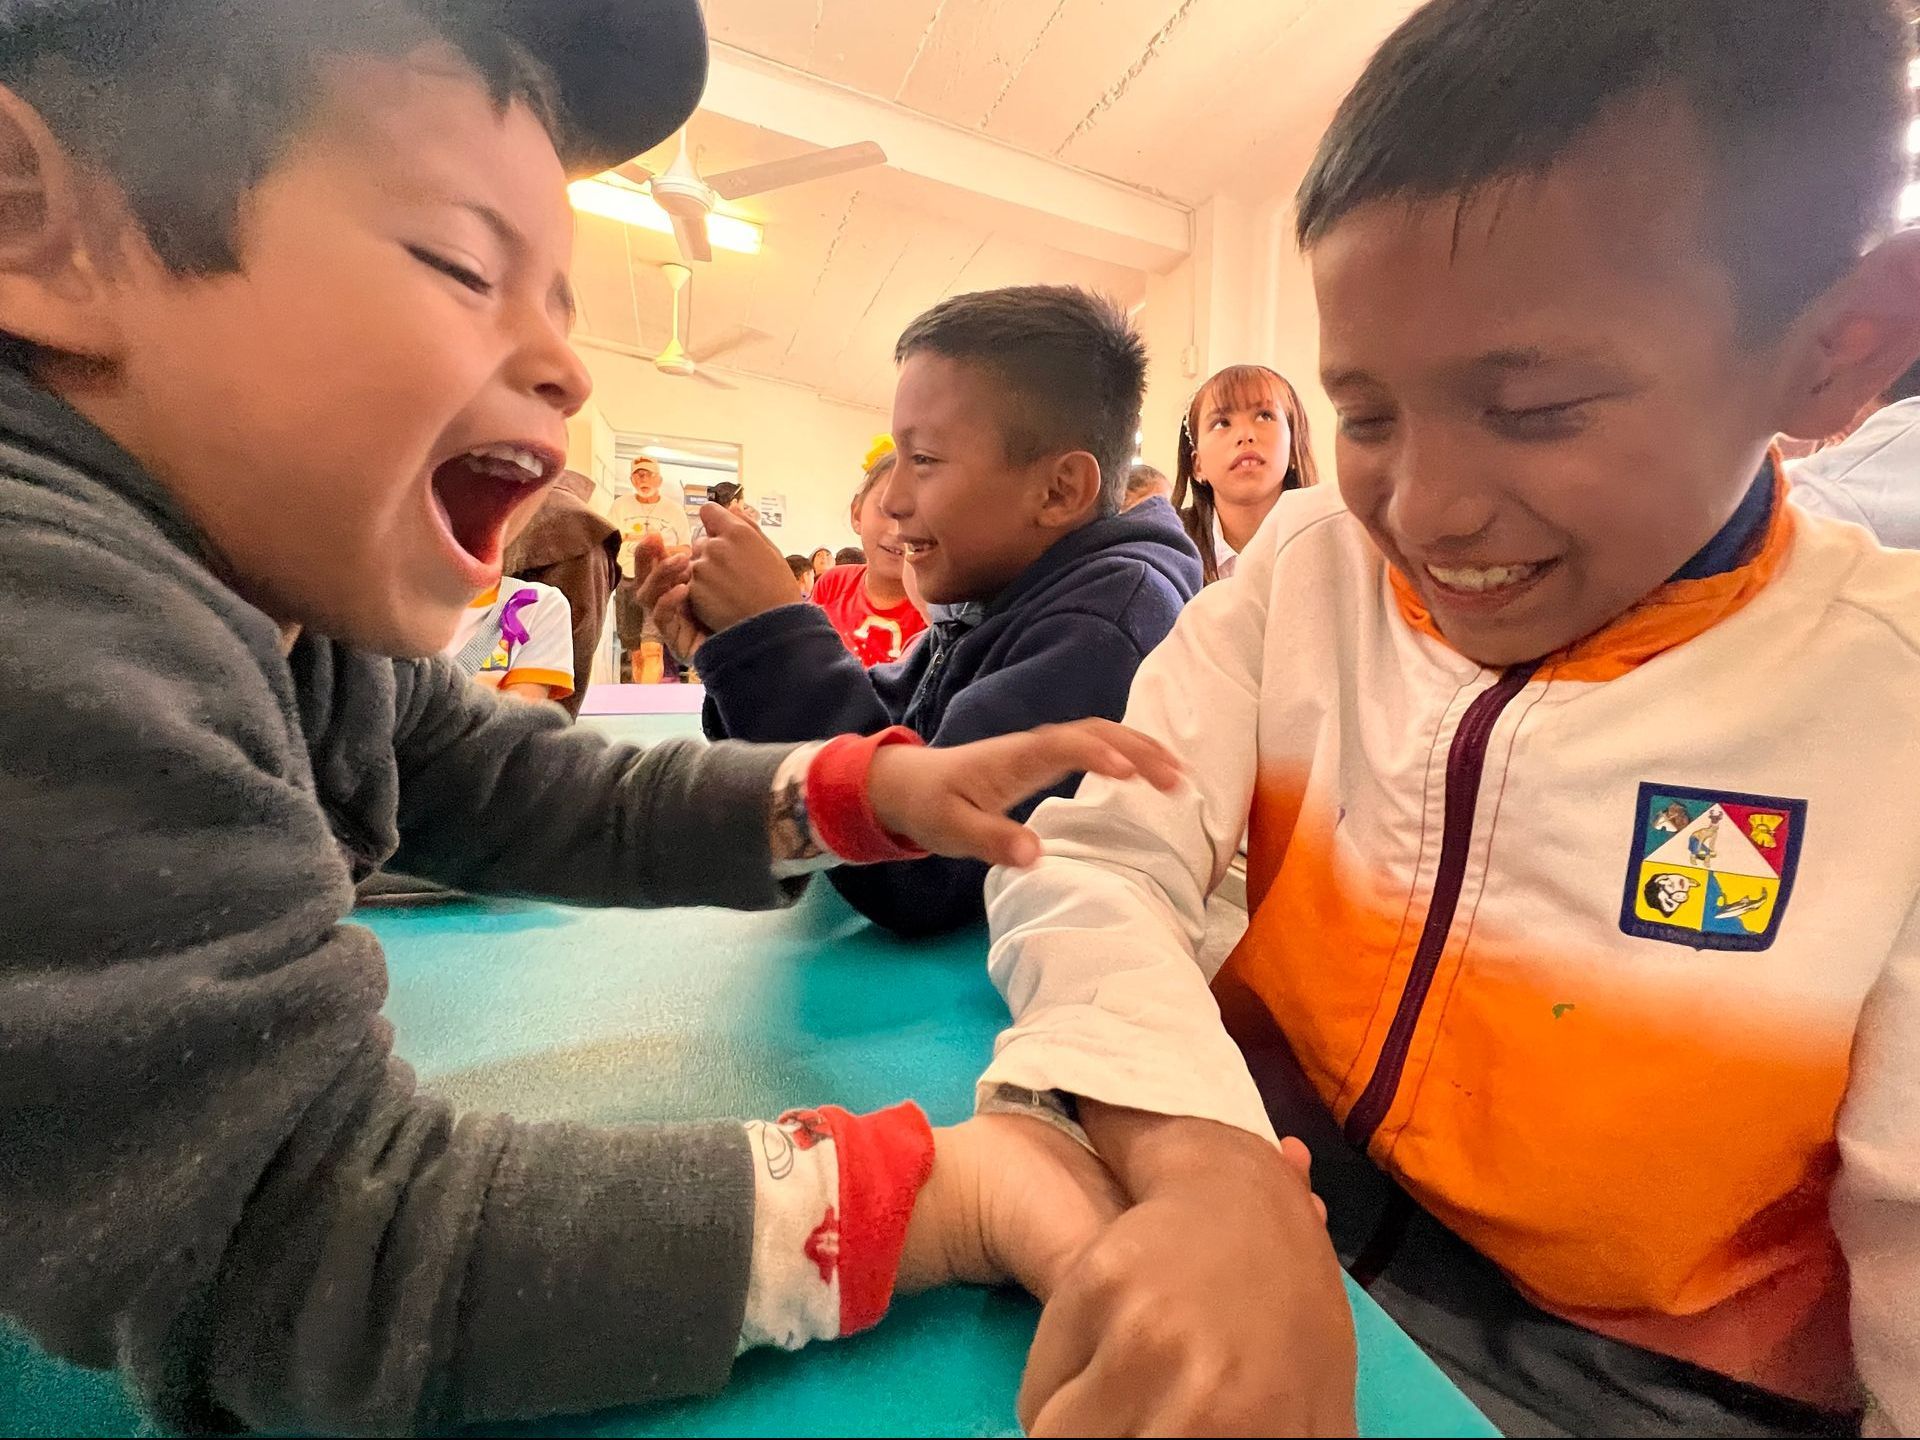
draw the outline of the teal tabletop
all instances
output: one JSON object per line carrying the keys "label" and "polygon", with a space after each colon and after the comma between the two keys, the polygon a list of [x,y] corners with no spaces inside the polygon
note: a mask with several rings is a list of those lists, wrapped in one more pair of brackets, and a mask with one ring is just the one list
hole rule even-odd
{"label": "teal tabletop", "polygon": [[[938,1124],[962,1120],[1005,1010],[984,974],[984,935],[974,932],[923,945],[893,941],[859,919],[821,884],[795,910],[770,916],[696,910],[644,913],[468,901],[358,915],[387,945],[393,982],[387,1007],[401,1051],[431,1087],[461,1105],[509,1111],[523,1118],[617,1122],[774,1114],[786,1107],[828,1101],[863,1110],[914,1097]],[[876,1331],[849,1342],[745,1358],[721,1396],[521,1428],[525,1435],[1018,1434],[1013,1403],[1038,1307],[1014,1291],[954,1290],[902,1302]],[[1357,1413],[1365,1435],[1494,1435],[1486,1420],[1362,1292],[1350,1290],[1361,1353]],[[0,1325],[0,1433],[33,1436],[151,1433],[112,1379],[56,1363]]]}

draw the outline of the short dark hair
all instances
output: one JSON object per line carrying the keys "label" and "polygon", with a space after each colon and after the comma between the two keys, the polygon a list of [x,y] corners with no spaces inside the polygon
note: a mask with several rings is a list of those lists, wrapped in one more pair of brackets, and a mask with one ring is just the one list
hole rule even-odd
{"label": "short dark hair", "polygon": [[1171,484],[1162,471],[1144,461],[1137,461],[1131,466],[1126,489],[1129,495],[1141,493],[1158,486]]}
{"label": "short dark hair", "polygon": [[857,565],[866,563],[866,556],[864,550],[858,547],[844,547],[835,554],[835,565]]}
{"label": "short dark hair", "polygon": [[1892,226],[1899,188],[1909,172],[1905,135],[1913,108],[1907,69],[1914,45],[1901,0],[1434,0],[1413,14],[1381,47],[1341,106],[1297,195],[1297,234],[1308,248],[1356,209],[1379,199],[1468,199],[1501,182],[1542,175],[1615,105],[1662,90],[1676,94],[1697,117],[1714,156],[1716,236],[1729,259],[1750,333],[1778,330],[1848,269],[1869,241]]}
{"label": "short dark hair", "polygon": [[788,565],[796,580],[803,580],[812,573],[811,561],[807,558],[796,554],[789,554],[785,558]]}
{"label": "short dark hair", "polygon": [[177,274],[213,275],[239,268],[234,229],[241,201],[269,172],[311,110],[320,63],[327,57],[358,54],[403,56],[424,42],[446,41],[476,70],[500,110],[519,100],[535,111],[559,145],[564,142],[555,82],[538,60],[483,17],[490,7],[443,0],[121,0],[89,5],[6,4],[0,31],[0,82],[28,101],[68,152],[117,183],[160,260]]}
{"label": "short dark hair", "polygon": [[736,481],[720,481],[711,486],[708,496],[709,503],[715,503],[724,507],[739,502],[745,502],[746,494],[744,485]]}
{"label": "short dark hair", "polygon": [[1093,455],[1101,469],[1100,515],[1118,512],[1136,445],[1146,381],[1147,350],[1124,311],[1112,301],[1074,286],[1026,286],[962,295],[946,300],[911,323],[897,343],[896,363],[922,351],[977,367],[994,377],[1008,393],[1003,432],[1009,462],[1023,465],[1055,452],[1085,451]]}

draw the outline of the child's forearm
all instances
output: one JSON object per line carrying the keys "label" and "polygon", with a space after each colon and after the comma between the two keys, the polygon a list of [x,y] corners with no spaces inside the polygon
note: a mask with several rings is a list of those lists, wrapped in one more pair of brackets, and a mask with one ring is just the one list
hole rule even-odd
{"label": "child's forearm", "polygon": [[545,703],[557,698],[553,687],[541,684],[526,683],[501,686],[498,693],[522,701],[534,703]]}
{"label": "child's forearm", "polygon": [[709,739],[731,738],[761,742],[822,741],[837,735],[871,733],[886,727],[894,718],[876,690],[871,674],[850,653],[822,610],[797,603],[758,617],[709,638],[702,646],[699,663],[708,698],[705,714]]}

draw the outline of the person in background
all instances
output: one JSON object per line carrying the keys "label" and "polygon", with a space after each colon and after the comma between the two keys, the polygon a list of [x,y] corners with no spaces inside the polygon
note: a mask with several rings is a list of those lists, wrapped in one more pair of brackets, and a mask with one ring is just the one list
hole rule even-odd
{"label": "person in background", "polygon": [[1269,367],[1237,364],[1214,375],[1197,390],[1182,421],[1172,502],[1199,551],[1207,584],[1234,575],[1238,556],[1285,492],[1312,486],[1317,480],[1305,411],[1291,383]]}
{"label": "person in background", "polygon": [[896,462],[891,437],[881,437],[868,452],[862,481],[851,505],[851,522],[862,539],[861,553],[872,558],[861,564],[832,567],[814,583],[812,595],[850,651],[868,668],[897,661],[926,628],[925,616],[910,601],[904,583],[905,564],[897,525],[884,511],[883,483],[893,472]]}
{"label": "person in background", "polygon": [[820,547],[814,551],[811,557],[811,566],[816,579],[825,574],[835,563],[833,552],[825,547]]}
{"label": "person in background", "polygon": [[717,504],[736,516],[758,526],[758,516],[748,505],[744,483],[736,481],[721,481],[712,486],[709,493],[709,503]]}
{"label": "person in background", "polygon": [[789,554],[785,558],[802,598],[809,598],[812,593],[815,577],[814,568],[806,557],[795,554]]}
{"label": "person in background", "polygon": [[[1143,804],[1094,780],[1035,815],[1048,855],[1032,872],[992,877],[990,969],[1014,1011],[983,1089],[1060,1093],[1137,1204],[1091,1251],[1042,1316],[1019,1413],[1033,1435],[1086,1433],[1083,1386],[1129,1358],[1085,1337],[1104,1315],[1133,1313],[1162,1359],[1136,1378],[1121,1434],[1298,1434],[1352,1422],[1338,1256],[1506,1435],[1920,1435],[1920,821],[1914,777],[1920,694],[1920,557],[1789,503],[1773,437],[1838,431],[1920,355],[1920,232],[1897,229],[1913,106],[1910,18],[1901,0],[1435,0],[1386,40],[1339,108],[1297,195],[1295,223],[1319,304],[1321,377],[1338,415],[1338,485],[1286,497],[1240,559],[1237,578],[1202,594],[1140,671],[1126,718],[1189,758],[1192,788]],[[1204,902],[1249,823],[1251,929],[1216,977],[1196,955]],[[1273,1157],[1275,1131],[1306,1140],[1333,1233]]]}
{"label": "person in background", "polygon": [[572,617],[573,691],[558,701],[571,715],[578,717],[589,686],[594,657],[602,636],[613,591],[620,579],[619,561],[620,538],[617,529],[591,506],[592,482],[585,476],[569,470],[562,475],[520,537],[508,546],[502,565],[507,576],[551,586],[565,596]]}
{"label": "person in background", "polygon": [[625,576],[616,587],[612,599],[621,682],[641,684],[678,683],[679,667],[671,660],[647,609],[640,601],[637,581]]}
{"label": "person in background", "polygon": [[[533,702],[561,701],[574,692],[573,628],[570,603],[562,592],[548,584],[503,576],[469,603],[443,653],[457,669],[481,686],[518,700]],[[503,528],[503,557],[529,528],[538,508],[521,507],[510,516]]]}
{"label": "person in background", "polygon": [[862,547],[848,546],[837,551],[835,555],[835,562],[836,566],[857,565],[864,565],[867,561],[867,557]]}
{"label": "person in background", "polygon": [[630,464],[629,493],[616,497],[609,517],[620,533],[620,567],[624,578],[615,594],[616,638],[633,684],[674,683],[679,677],[677,668],[669,663],[659,634],[644,606],[637,603],[633,587],[635,545],[646,535],[659,536],[667,554],[689,554],[694,528],[681,495],[667,492],[657,460],[642,454]]}
{"label": "person in background", "polygon": [[1155,497],[1170,498],[1172,494],[1172,485],[1163,472],[1143,461],[1137,461],[1130,470],[1123,509],[1129,510]]}
{"label": "person in background", "polygon": [[787,906],[820,866],[890,855],[903,843],[990,860],[1037,859],[1035,838],[1002,811],[1077,769],[1175,781],[1173,757],[1115,724],[1091,721],[939,752],[888,734],[799,746],[624,744],[479,689],[438,656],[476,589],[496,583],[508,524],[540,505],[592,380],[568,341],[573,225],[565,183],[667,138],[695,108],[708,58],[696,0],[486,6],[325,0],[0,3],[0,551],[0,866],[9,895],[0,987],[0,1323],[72,1363],[116,1371],[158,1433],[442,1434],[721,1389],[743,1351],[827,1339],[875,1324],[895,1295],[957,1280],[1019,1279],[1041,1294],[1118,1204],[1099,1163],[1051,1126],[1003,1115],[934,1130],[911,1103],[861,1117],[827,1106],[768,1123],[541,1124],[449,1105],[396,1054],[382,944],[351,918],[354,879],[391,864],[462,891],[602,906]]}
{"label": "person in background", "polygon": [[1803,509],[1865,526],[1884,546],[1920,550],[1920,364],[1914,365],[1893,383],[1855,430],[1787,468],[1791,499]]}
{"label": "person in background", "polygon": [[[1146,351],[1129,318],[1107,300],[1074,287],[1030,286],[957,296],[914,320],[895,347],[900,370],[893,410],[897,463],[873,455],[874,487],[861,508],[885,518],[871,534],[900,551],[931,609],[930,631],[896,663],[865,669],[818,605],[794,605],[784,561],[762,535],[709,506],[701,516],[713,533],[690,560],[668,561],[649,545],[653,571],[642,590],[677,654],[698,654],[708,735],[771,740],[904,727],[938,747],[1053,720],[1123,714],[1134,673],[1200,587],[1199,559],[1169,507],[1119,513],[1145,385]],[[980,920],[986,871],[978,865],[904,856],[898,862],[832,881],[859,912],[899,934],[924,936]]]}
{"label": "person in background", "polygon": [[620,534],[619,565],[624,574],[632,575],[634,547],[645,534],[661,535],[668,554],[685,553],[691,545],[692,523],[680,493],[667,490],[657,460],[644,454],[631,461],[628,492],[615,498],[608,517]]}

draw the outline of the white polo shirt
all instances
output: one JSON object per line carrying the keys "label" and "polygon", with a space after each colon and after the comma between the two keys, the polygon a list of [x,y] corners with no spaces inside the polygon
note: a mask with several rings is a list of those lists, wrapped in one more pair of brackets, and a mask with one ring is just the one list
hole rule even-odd
{"label": "white polo shirt", "polygon": [[1219,579],[1224,580],[1230,578],[1236,573],[1239,555],[1226,538],[1216,509],[1213,516],[1212,527],[1216,570]]}
{"label": "white polo shirt", "polygon": [[545,584],[508,577],[474,600],[463,614],[452,642],[444,653],[477,681],[493,688],[523,684],[548,685],[556,700],[574,692],[571,608],[565,595]]}

